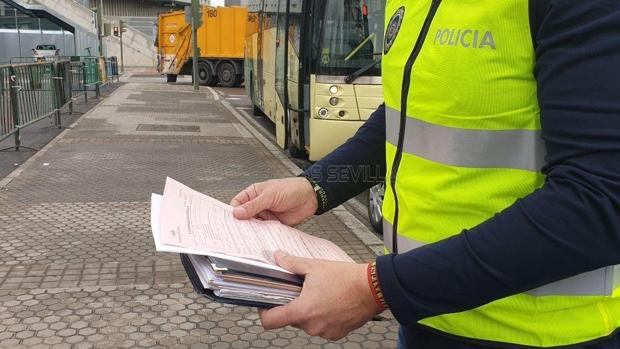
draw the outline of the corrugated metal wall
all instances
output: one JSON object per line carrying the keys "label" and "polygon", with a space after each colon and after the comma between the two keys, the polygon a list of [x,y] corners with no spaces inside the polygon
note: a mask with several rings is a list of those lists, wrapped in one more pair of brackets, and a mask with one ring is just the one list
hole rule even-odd
{"label": "corrugated metal wall", "polygon": [[[164,12],[168,12],[172,7],[173,0],[164,2],[160,1],[134,0],[103,0],[103,12],[104,16],[121,17],[155,17]],[[99,1],[100,0],[91,0],[91,6],[96,7]]]}
{"label": "corrugated metal wall", "polygon": [[[104,16],[119,17],[156,17],[161,13],[168,12],[172,9],[178,9],[189,5],[189,1],[184,2],[178,1],[162,1],[134,0],[103,0],[103,12]],[[218,2],[222,4],[226,3],[225,6],[241,5],[241,0],[223,0]],[[90,0],[91,7],[96,7],[100,0]],[[200,0],[201,4],[209,5],[212,2],[209,0]]]}
{"label": "corrugated metal wall", "polygon": [[0,62],[9,62],[12,57],[33,57],[32,49],[39,44],[54,44],[60,51],[60,55],[74,55],[74,37],[72,33],[59,31],[43,31],[43,33],[35,30],[22,30],[19,34],[19,38],[16,30],[0,29],[0,47],[3,47],[0,51]]}
{"label": "corrugated metal wall", "polygon": [[97,36],[86,31],[76,30],[75,36],[76,46],[76,55],[83,56],[98,55],[98,41]]}
{"label": "corrugated metal wall", "polygon": [[29,57],[33,56],[32,49],[39,44],[54,44],[60,51],[60,55],[66,56],[75,55],[85,56],[90,55],[97,55],[98,45],[96,37],[89,33],[82,31],[77,31],[76,36],[69,32],[65,31],[64,34],[60,31],[43,31],[43,34],[35,30],[21,30],[18,36],[17,30],[4,29],[0,29],[0,62],[7,62],[13,57]]}
{"label": "corrugated metal wall", "polygon": [[11,6],[0,1],[0,62],[7,62],[13,57],[33,57],[32,49],[39,44],[54,44],[60,51],[60,55],[87,55],[89,47],[92,54],[97,54],[96,50],[98,46],[96,35],[80,27],[75,27],[75,33],[65,30],[63,31],[59,26],[44,18],[31,17],[17,10]]}

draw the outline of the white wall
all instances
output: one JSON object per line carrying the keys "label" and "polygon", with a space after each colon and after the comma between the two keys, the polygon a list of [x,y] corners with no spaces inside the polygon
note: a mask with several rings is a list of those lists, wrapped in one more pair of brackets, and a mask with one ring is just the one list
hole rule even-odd
{"label": "white wall", "polygon": [[[130,27],[127,27],[127,31],[123,35],[123,43],[124,65],[126,67],[155,67],[157,62],[156,49],[154,46],[152,41],[141,32]],[[106,56],[117,56],[120,64],[120,38],[113,36],[104,38],[104,50]]]}

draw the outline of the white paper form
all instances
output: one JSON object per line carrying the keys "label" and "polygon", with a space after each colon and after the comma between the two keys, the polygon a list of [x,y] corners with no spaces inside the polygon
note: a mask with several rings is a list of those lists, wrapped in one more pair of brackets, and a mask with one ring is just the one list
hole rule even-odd
{"label": "white paper form", "polygon": [[[151,225],[154,242],[157,251],[162,252],[179,253],[201,255],[206,255],[205,251],[165,245],[161,242],[160,235],[160,222],[161,210],[163,199],[163,195],[152,194],[151,199]],[[291,272],[272,264],[227,255],[219,253],[208,253],[211,256],[257,266],[285,272],[291,274]]]}
{"label": "white paper form", "polygon": [[254,219],[244,221],[235,219],[232,214],[233,208],[188,187],[168,177],[164,192],[159,224],[159,239],[161,245],[177,247],[186,250],[200,251],[200,254],[217,256],[222,255],[246,258],[268,264],[274,265],[272,258],[274,251],[282,250],[294,256],[339,261],[353,261],[348,255],[332,242],[309,235],[275,221],[262,221]]}

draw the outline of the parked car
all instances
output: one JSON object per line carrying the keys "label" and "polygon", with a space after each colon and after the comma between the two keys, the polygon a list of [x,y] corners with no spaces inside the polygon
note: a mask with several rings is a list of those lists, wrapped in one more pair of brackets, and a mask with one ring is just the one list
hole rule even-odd
{"label": "parked car", "polygon": [[48,59],[47,57],[51,57],[58,56],[60,50],[56,48],[56,46],[55,45],[47,44],[40,44],[42,45],[37,45],[33,50],[34,56],[36,61],[44,61]]}
{"label": "parked car", "polygon": [[370,222],[375,231],[380,235],[384,234],[383,233],[383,226],[382,222],[383,218],[382,213],[382,207],[384,198],[385,188],[385,184],[380,184],[373,187],[369,189],[368,208],[368,214]]}

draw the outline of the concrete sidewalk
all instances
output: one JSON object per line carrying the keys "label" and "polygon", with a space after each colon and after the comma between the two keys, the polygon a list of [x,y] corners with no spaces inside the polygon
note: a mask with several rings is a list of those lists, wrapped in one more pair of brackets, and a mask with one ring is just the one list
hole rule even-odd
{"label": "concrete sidewalk", "polygon": [[[87,102],[84,101],[83,94],[73,101],[74,111],[71,115],[66,106],[61,113],[61,126],[60,130],[55,124],[53,115],[25,127],[21,129],[20,134],[21,144],[22,148],[18,151],[14,151],[15,142],[13,134],[0,142],[0,175],[0,179],[8,175],[32,156],[37,150],[42,148],[61,133],[65,128],[74,123],[77,119],[90,110],[100,102],[100,99],[95,98],[95,93],[89,91],[89,97]],[[120,85],[116,84],[109,84],[101,89],[101,94],[105,97],[114,91]]]}
{"label": "concrete sidewalk", "polygon": [[[254,182],[276,177],[290,176],[291,172],[208,91],[192,92],[190,86],[166,85],[161,79],[128,81],[79,121],[75,128],[67,130],[19,169],[20,173],[0,181],[0,259],[0,348],[7,348],[335,348],[395,348],[397,326],[395,321],[369,323],[342,341],[330,343],[292,328],[263,332],[255,309],[220,305],[198,296],[193,292],[177,255],[155,252],[149,225],[149,194],[162,191],[166,175],[226,202],[241,189]],[[340,214],[329,213],[301,225],[301,230],[332,240],[358,261],[370,260],[374,253],[344,225]]]}

